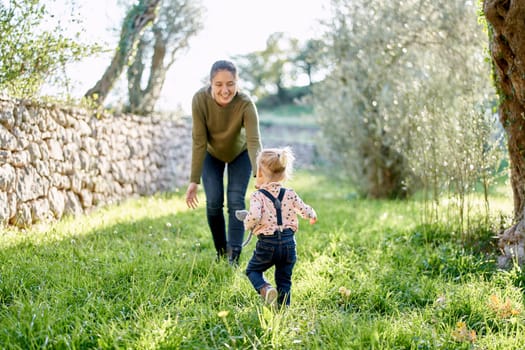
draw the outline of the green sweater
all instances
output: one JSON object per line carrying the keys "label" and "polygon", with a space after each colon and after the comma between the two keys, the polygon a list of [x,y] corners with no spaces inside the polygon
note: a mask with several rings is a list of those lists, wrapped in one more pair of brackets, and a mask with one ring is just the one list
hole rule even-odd
{"label": "green sweater", "polygon": [[239,91],[230,103],[224,107],[218,105],[211,95],[209,87],[203,87],[192,98],[192,118],[193,122],[192,131],[192,157],[190,182],[200,183],[204,159],[207,151],[214,157],[226,163],[231,162],[244,151],[248,151],[254,177],[256,173],[256,155],[262,147],[260,138],[258,113],[255,105],[249,96]]}

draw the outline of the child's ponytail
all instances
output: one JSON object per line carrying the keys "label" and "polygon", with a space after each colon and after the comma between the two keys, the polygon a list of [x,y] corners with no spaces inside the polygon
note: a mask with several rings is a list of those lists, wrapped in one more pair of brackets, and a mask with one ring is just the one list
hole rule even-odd
{"label": "child's ponytail", "polygon": [[293,165],[295,158],[293,153],[290,147],[286,147],[282,148],[275,148],[263,149],[258,156],[257,162],[258,166],[265,175],[266,176],[273,181],[283,181],[291,178],[293,171]]}
{"label": "child's ponytail", "polygon": [[289,147],[285,147],[281,149],[280,150],[279,157],[280,163],[282,166],[284,170],[284,180],[288,180],[291,179],[293,172],[293,165],[295,158],[291,148]]}

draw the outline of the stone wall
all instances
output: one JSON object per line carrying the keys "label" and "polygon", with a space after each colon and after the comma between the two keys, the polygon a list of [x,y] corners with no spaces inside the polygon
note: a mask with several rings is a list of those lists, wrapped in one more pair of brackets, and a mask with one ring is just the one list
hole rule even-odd
{"label": "stone wall", "polygon": [[170,192],[186,184],[188,180],[191,152],[191,119],[166,116],[143,117],[131,115],[98,115],[83,109],[62,107],[0,97],[0,226],[7,225],[26,227],[38,222],[59,219],[65,215],[77,215],[106,204],[110,204],[135,195],[148,195],[158,192]]}

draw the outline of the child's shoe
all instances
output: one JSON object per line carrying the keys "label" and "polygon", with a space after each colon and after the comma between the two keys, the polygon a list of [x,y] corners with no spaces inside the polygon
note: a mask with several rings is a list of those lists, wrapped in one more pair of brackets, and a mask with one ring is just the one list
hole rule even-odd
{"label": "child's shoe", "polygon": [[260,294],[266,304],[270,305],[274,305],[278,296],[278,293],[276,289],[269,284],[264,285],[260,290]]}

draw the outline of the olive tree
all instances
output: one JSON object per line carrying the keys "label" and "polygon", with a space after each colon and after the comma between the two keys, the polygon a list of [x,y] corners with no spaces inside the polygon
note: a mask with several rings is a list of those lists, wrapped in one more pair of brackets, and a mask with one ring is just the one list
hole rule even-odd
{"label": "olive tree", "polygon": [[525,133],[525,23],[525,2],[521,1],[483,0],[483,10],[489,26],[490,53],[494,69],[494,79],[498,90],[499,100],[499,117],[507,136],[507,143],[510,161],[510,180],[513,193],[513,224],[499,234],[499,245],[503,253],[500,263],[504,265],[514,259],[522,263],[525,258]]}
{"label": "olive tree", "polygon": [[440,0],[411,0],[397,1],[375,0],[332,0],[332,18],[325,23],[324,52],[329,72],[324,82],[315,89],[316,104],[321,126],[334,156],[362,195],[372,197],[402,197],[419,188],[424,188],[436,201],[445,190],[460,194],[460,208],[465,209],[465,196],[483,173],[491,174],[493,163],[499,161],[497,147],[490,131],[494,121],[488,109],[494,93],[490,81],[489,68],[484,59],[484,29],[478,22],[477,9],[475,3]]}
{"label": "olive tree", "polygon": [[109,94],[113,86],[127,66],[129,58],[131,57],[142,34],[146,27],[154,21],[157,15],[158,8],[162,0],[138,0],[127,12],[122,25],[118,45],[114,52],[111,62],[100,79],[96,83],[96,84],[85,93],[85,97],[92,100],[101,106]]}
{"label": "olive tree", "polygon": [[202,14],[203,8],[200,1],[178,0],[139,0],[131,2],[126,0],[122,3],[127,9],[120,31],[120,38],[112,60],[100,80],[90,89],[86,92],[85,96],[102,105],[120,79],[124,71],[127,81],[128,103],[124,105],[126,110],[140,115],[147,115],[153,111],[162,91],[167,73],[178,57],[189,45],[189,40],[203,28]]}
{"label": "olive tree", "polygon": [[182,52],[189,47],[189,40],[203,28],[202,7],[200,2],[193,0],[166,0],[161,3],[158,15],[152,26],[148,28],[140,38],[135,52],[127,69],[127,76],[129,103],[128,107],[129,111],[136,114],[145,115],[152,112],[159,97],[164,84],[167,72]]}

